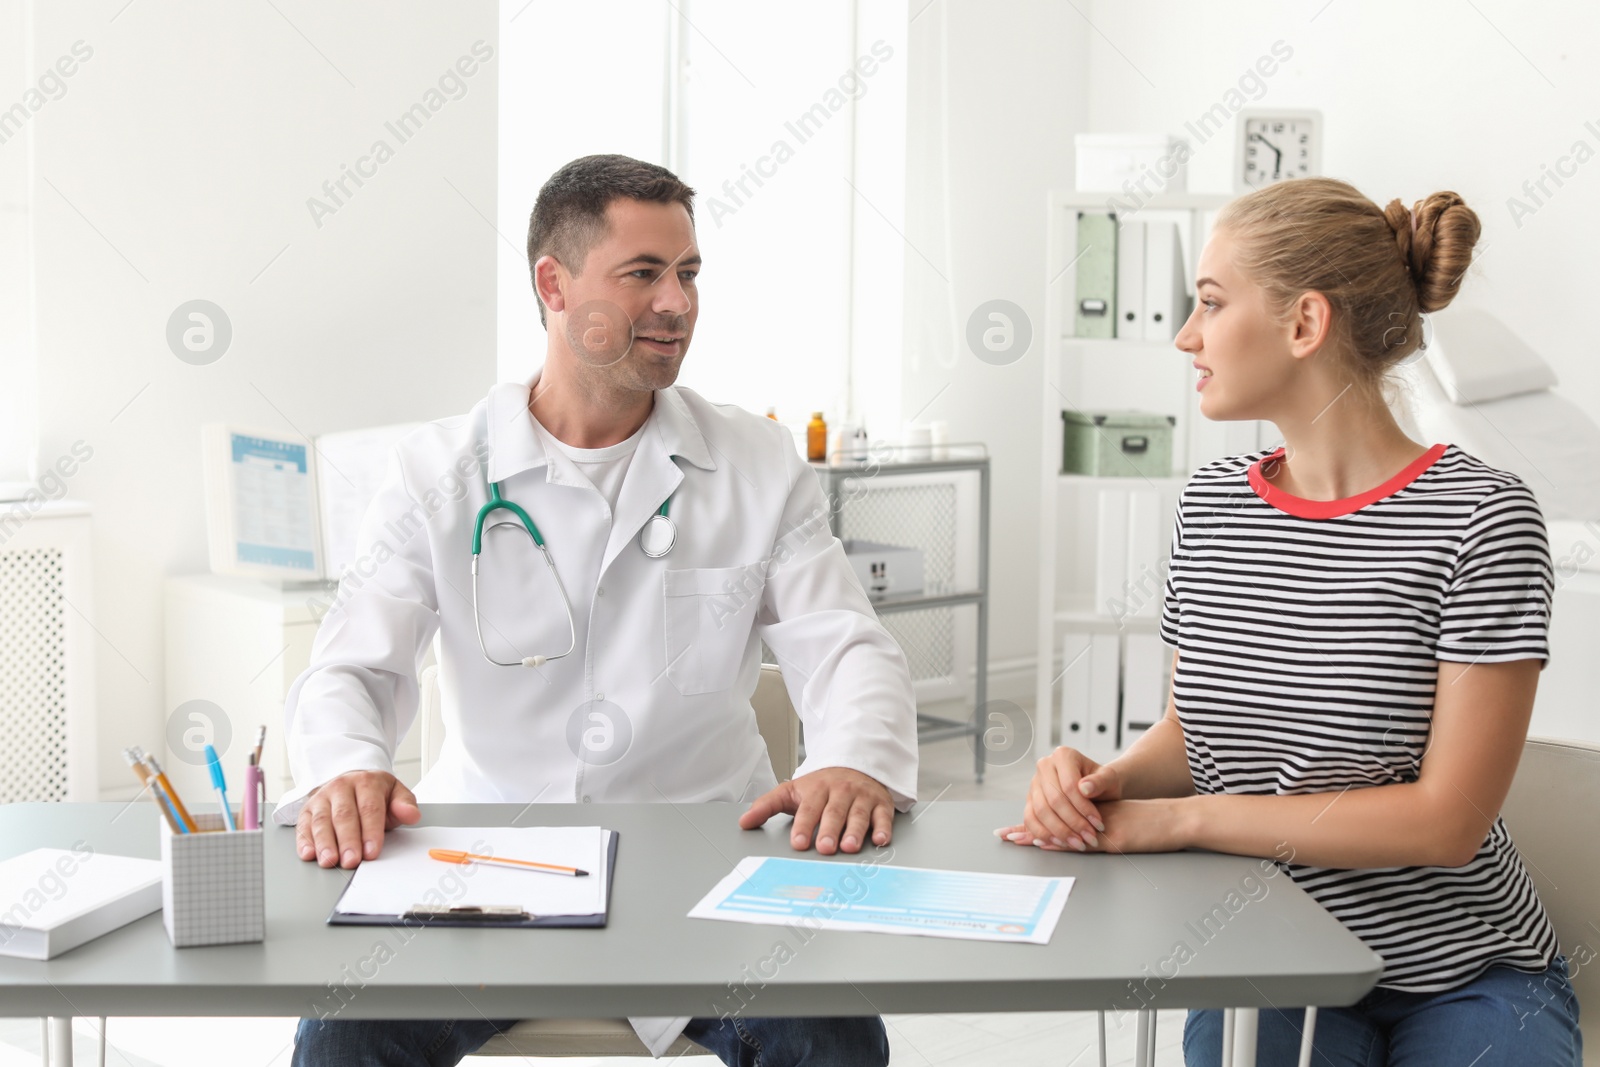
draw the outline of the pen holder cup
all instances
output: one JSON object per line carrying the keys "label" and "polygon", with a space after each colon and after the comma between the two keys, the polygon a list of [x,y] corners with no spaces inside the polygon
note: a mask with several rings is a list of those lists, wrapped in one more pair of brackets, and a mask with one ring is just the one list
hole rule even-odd
{"label": "pen holder cup", "polygon": [[200,833],[173,833],[164,821],[160,825],[163,872],[163,921],[171,943],[177,948],[264,941],[264,871],[262,830],[225,831],[220,813],[194,813]]}

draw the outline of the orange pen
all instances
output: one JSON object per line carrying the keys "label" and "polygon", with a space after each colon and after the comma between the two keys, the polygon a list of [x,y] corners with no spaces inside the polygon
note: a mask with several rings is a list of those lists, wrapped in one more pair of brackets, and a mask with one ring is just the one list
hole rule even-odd
{"label": "orange pen", "polygon": [[547,873],[568,876],[587,876],[589,872],[578,868],[527,861],[474,854],[463,851],[440,849],[429,849],[429,857],[444,862],[460,864],[481,863],[525,870],[535,873]]}

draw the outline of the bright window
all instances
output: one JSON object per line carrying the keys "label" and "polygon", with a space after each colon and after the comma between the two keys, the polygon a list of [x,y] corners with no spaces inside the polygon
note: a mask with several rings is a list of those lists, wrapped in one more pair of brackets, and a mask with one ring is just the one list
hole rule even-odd
{"label": "bright window", "polygon": [[[835,421],[849,415],[894,419],[898,406],[901,241],[892,224],[903,204],[905,6],[875,3],[869,16],[850,0],[831,0],[805,5],[755,5],[737,0],[673,0],[664,19],[655,0],[590,2],[567,11],[538,3],[517,16],[517,0],[507,0],[502,12],[500,229],[520,250],[537,187],[562,163],[589,152],[621,152],[665,164],[696,189],[696,223],[704,264],[700,280],[701,311],[695,340],[679,381],[714,401],[735,403],[759,413],[774,405],[785,422],[798,422],[820,407]],[[545,351],[524,259],[506,255],[500,275],[500,375],[524,380]],[[860,373],[865,340],[875,367],[892,373]]]}

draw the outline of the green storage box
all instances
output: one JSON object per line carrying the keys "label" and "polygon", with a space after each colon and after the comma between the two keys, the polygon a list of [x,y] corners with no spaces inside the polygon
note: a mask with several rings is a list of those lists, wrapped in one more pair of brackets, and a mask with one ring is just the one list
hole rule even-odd
{"label": "green storage box", "polygon": [[1137,411],[1080,412],[1063,410],[1063,473],[1111,477],[1169,477],[1172,473],[1172,440],[1176,417]]}

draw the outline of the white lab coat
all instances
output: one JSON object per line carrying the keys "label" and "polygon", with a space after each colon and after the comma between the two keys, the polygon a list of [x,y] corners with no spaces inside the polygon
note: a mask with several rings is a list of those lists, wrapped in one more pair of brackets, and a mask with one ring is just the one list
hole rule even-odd
{"label": "white lab coat", "polygon": [[[749,802],[777,784],[751,705],[763,640],[776,656],[805,730],[806,758],[796,775],[828,767],[854,768],[885,784],[902,812],[915,800],[917,769],[915,706],[906,658],[879,621],[829,527],[821,485],[779,424],[677,387],[660,391],[621,488],[615,513],[562,451],[546,449],[527,412],[528,384],[498,384],[468,415],[423,425],[397,444],[386,480],[362,522],[359,551],[318,631],[309,668],[294,682],[286,701],[286,740],[296,788],[280,800],[275,821],[293,823],[309,789],[345,771],[392,770],[395,749],[418,713],[417,667],[436,631],[441,632],[442,751],[415,791],[426,802]],[[525,508],[544,537],[571,601],[577,641],[573,654],[535,669],[487,663],[475,632],[470,567],[473,518],[488,498],[487,481],[501,482],[503,497]],[[548,568],[519,524],[485,532],[479,579],[483,640],[497,660],[560,653],[569,643],[566,614]],[[663,559],[644,555],[637,534],[668,496],[678,541]],[[635,1028],[657,1056],[679,1034],[686,1019],[636,1019]],[[516,521],[501,509],[488,522]]]}

